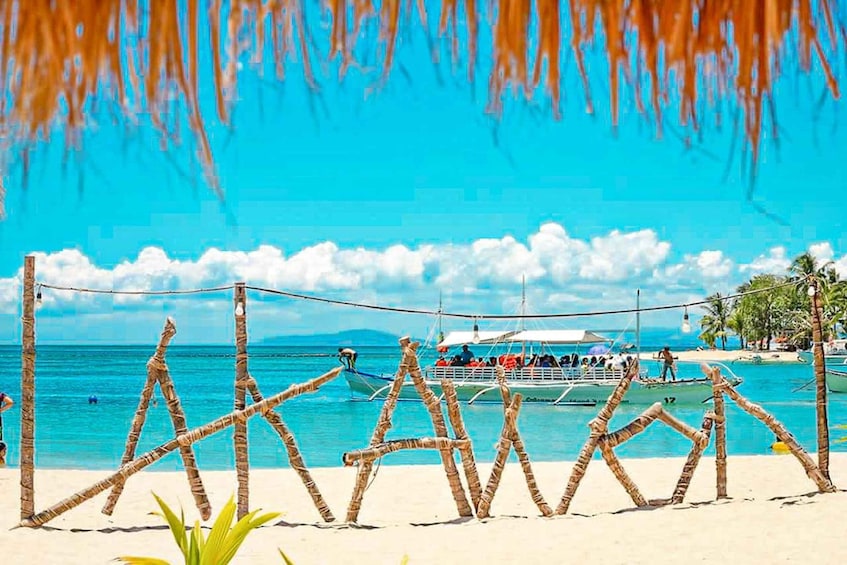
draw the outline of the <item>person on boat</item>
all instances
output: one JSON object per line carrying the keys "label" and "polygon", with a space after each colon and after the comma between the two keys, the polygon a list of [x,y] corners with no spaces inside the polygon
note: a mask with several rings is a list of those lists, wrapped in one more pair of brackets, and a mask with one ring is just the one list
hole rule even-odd
{"label": "person on boat", "polygon": [[454,355],[449,364],[449,366],[457,367],[462,366],[463,366],[463,363],[460,355],[456,354],[458,355]]}
{"label": "person on boat", "polygon": [[5,465],[5,460],[7,451],[7,447],[3,439],[3,422],[2,413],[11,408],[14,403],[11,397],[0,391],[0,465]]}
{"label": "person on boat", "polygon": [[662,381],[666,381],[666,375],[669,370],[673,381],[677,379],[676,378],[674,363],[674,358],[670,350],[669,346],[665,346],[659,353],[658,358],[663,361],[663,368],[660,377]]}
{"label": "person on boat", "polygon": [[590,362],[588,357],[582,357],[581,369],[583,373],[587,373],[590,369],[591,367]]}
{"label": "person on boat", "polygon": [[474,354],[469,348],[467,344],[462,345],[462,351],[459,356],[462,363],[462,365],[468,365],[474,358]]}
{"label": "person on boat", "polygon": [[573,369],[579,367],[580,362],[580,358],[578,354],[574,352],[571,357],[571,361],[570,365]]}
{"label": "person on boat", "polygon": [[346,348],[338,347],[338,357],[341,363],[349,369],[355,369],[355,365],[358,355],[356,351],[351,348]]}
{"label": "person on boat", "polygon": [[487,367],[488,366],[493,367],[497,366],[497,358],[493,356],[492,355],[489,359]]}
{"label": "person on boat", "polygon": [[435,364],[435,366],[440,367],[449,366],[450,363],[448,362],[442,354],[439,357]]}

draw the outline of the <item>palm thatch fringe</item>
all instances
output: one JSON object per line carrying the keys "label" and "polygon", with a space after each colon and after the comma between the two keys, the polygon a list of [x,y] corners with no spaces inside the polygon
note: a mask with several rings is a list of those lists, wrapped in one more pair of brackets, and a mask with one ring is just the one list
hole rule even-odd
{"label": "palm thatch fringe", "polygon": [[642,507],[649,504],[638,488],[626,472],[614,452],[611,446],[607,444],[603,437],[597,442],[602,456],[607,465],[637,506]]}
{"label": "palm thatch fringe", "polygon": [[[56,131],[64,131],[68,146],[78,146],[95,98],[111,105],[131,120],[144,110],[166,143],[180,138],[180,120],[169,119],[173,99],[183,102],[210,185],[220,194],[207,127],[200,105],[201,37],[209,36],[212,81],[218,120],[228,125],[237,95],[238,63],[248,51],[253,65],[261,71],[266,50],[272,51],[277,80],[287,79],[284,68],[289,57],[297,57],[306,84],[316,89],[315,54],[321,51],[340,61],[339,79],[351,68],[374,68],[366,77],[378,89],[389,79],[401,40],[420,26],[430,34],[427,3],[386,2],[376,9],[372,3],[348,0],[330,1],[331,30],[323,31],[324,18],[310,18],[305,4],[287,1],[245,0],[212,3],[207,22],[202,19],[203,3],[100,0],[94,4],[71,2],[7,2],[0,16],[2,30],[0,80],[4,104],[0,115],[25,164],[31,146]],[[821,69],[832,97],[840,95],[830,61],[838,61],[845,37],[838,0],[790,0],[766,3],[763,9],[740,9],[737,2],[632,2],[628,0],[538,0],[534,12],[528,0],[495,0],[487,4],[467,0],[463,17],[457,16],[459,0],[443,0],[438,36],[448,38],[453,63],[465,52],[469,80],[475,80],[479,34],[491,38],[491,64],[488,70],[489,112],[500,114],[509,92],[531,97],[542,88],[553,116],[559,118],[562,77],[561,55],[568,42],[582,81],[587,113],[594,113],[585,52],[601,40],[606,61],[611,122],[616,128],[622,99],[632,99],[636,112],[653,115],[657,135],[662,136],[664,109],[679,108],[679,124],[696,132],[708,125],[707,112],[714,112],[717,124],[726,104],[737,107],[753,164],[758,160],[761,132],[775,116],[771,94],[775,82],[786,68]],[[356,53],[376,61],[376,65],[355,62]],[[569,39],[562,31],[562,20],[569,20]],[[630,98],[620,96],[626,86],[634,92]],[[432,47],[432,58],[439,60],[439,47]],[[329,49],[320,49],[319,41],[329,42]]]}
{"label": "palm thatch fringe", "polygon": [[[441,403],[426,383],[422,375],[416,354],[411,360],[409,368],[409,375],[419,395],[426,406],[433,424],[436,437],[448,437],[447,428],[442,410]],[[440,454],[450,488],[460,516],[465,517],[473,516],[473,510],[470,506],[451,450],[441,449]]]}
{"label": "palm thatch fringe", "polygon": [[25,256],[22,292],[22,346],[21,353],[22,361],[21,384],[20,488],[20,514],[22,520],[33,515],[35,506],[34,495],[35,447],[35,359],[36,355],[35,344],[35,256]]}
{"label": "palm thatch fringe", "polygon": [[727,461],[726,438],[726,417],[724,396],[718,385],[722,379],[719,367],[713,367],[706,370],[713,383],[714,428],[715,432],[716,478],[716,496],[718,499],[727,498]]}
{"label": "palm thatch fringe", "polygon": [[[169,316],[166,321],[155,352],[147,364],[147,377],[131,427],[121,465],[125,465],[134,458],[137,444],[143,427],[155,384],[158,381],[170,415],[176,437],[187,431],[185,416],[165,362],[165,356],[169,342],[176,333],[176,326]],[[203,520],[207,520],[211,514],[211,507],[200,476],[192,446],[180,446],[180,452],[195,502]],[[113,488],[102,510],[104,514],[111,515],[124,487],[124,482],[118,482]]]}
{"label": "palm thatch fringe", "polygon": [[671,504],[677,504],[682,503],[689,487],[693,474],[708,443],[715,416],[713,412],[707,412],[703,420],[700,433],[706,439],[698,441],[693,439],[693,444],[685,463],[671,498]]}
{"label": "palm thatch fringe", "polygon": [[639,366],[638,360],[632,360],[629,365],[627,371],[609,397],[606,403],[595,418],[589,423],[590,435],[580,452],[571,474],[566,489],[556,509],[556,514],[562,515],[566,513],[591,460],[600,439],[607,431],[608,423],[617,407],[620,403],[628,389],[632,380],[638,374]]}
{"label": "palm thatch fringe", "polygon": [[43,511],[21,520],[19,527],[38,527],[67,511],[76,507],[93,497],[145,468],[166,455],[178,449],[180,445],[189,445],[223,430],[239,421],[245,421],[249,418],[272,409],[286,401],[302,394],[313,392],[339,375],[342,367],[338,367],[318,377],[304,383],[291,385],[288,389],[249,406],[243,410],[233,412],[187,432],[143,454],[127,464],[122,466],[112,475],[74,494]]}
{"label": "palm thatch fringe", "polygon": [[[269,410],[262,413],[262,417],[267,421],[281,439],[286,449],[290,465],[297,473],[321,516],[325,522],[333,522],[335,519],[332,513],[305,464],[293,434],[284,422],[280,414],[273,410]],[[248,380],[247,388],[254,403],[258,403],[264,400],[256,382],[251,376]]]}
{"label": "palm thatch fringe", "polygon": [[824,477],[819,468],[808,454],[799,444],[791,433],[772,415],[766,411],[760,406],[751,402],[736,391],[722,376],[718,388],[728,396],[744,411],[763,422],[788,448],[791,453],[798,459],[809,477],[817,486],[820,492],[834,492],[835,489],[829,480]]}
{"label": "palm thatch fringe", "polygon": [[470,439],[454,439],[439,437],[433,438],[411,438],[386,441],[378,445],[363,449],[342,453],[342,461],[345,466],[351,466],[358,462],[365,461],[373,461],[388,454],[403,450],[420,449],[428,449],[449,450],[452,457],[452,449],[467,449],[470,445]]}
{"label": "palm thatch fringe", "polygon": [[814,290],[811,300],[811,312],[814,370],[816,385],[816,414],[818,467],[825,478],[830,481],[829,466],[829,431],[827,409],[827,393],[825,359],[823,348],[822,317],[822,307],[820,299],[820,282],[814,278],[810,281],[809,288]]}
{"label": "palm thatch fringe", "polygon": [[[406,376],[409,372],[413,360],[416,356],[417,343],[410,343],[409,337],[403,337],[399,340],[401,351],[401,359],[394,380],[383,404],[377,424],[373,432],[369,446],[377,445],[383,442],[386,434],[392,425],[391,419]],[[372,462],[366,461],[359,466],[352,496],[347,511],[346,522],[357,522],[362,500],[372,468]]]}
{"label": "palm thatch fringe", "polygon": [[492,501],[498,487],[507,459],[512,444],[511,435],[511,430],[521,404],[521,394],[516,394],[511,400],[510,404],[506,407],[503,426],[497,446],[495,459],[489,479],[484,490],[481,495],[477,513],[477,518],[485,518],[489,517],[489,512]]}
{"label": "palm thatch fringe", "polygon": [[[234,411],[242,411],[246,405],[246,387],[249,377],[247,347],[247,330],[246,319],[247,309],[245,283],[241,282],[235,284],[234,291],[234,309],[236,350]],[[239,520],[249,513],[249,458],[246,420],[235,422],[233,435],[235,459],[237,478],[237,515]]]}
{"label": "palm thatch fringe", "polygon": [[[448,417],[457,440],[465,440],[469,439],[463,420],[458,402],[457,394],[451,379],[447,378],[441,378],[441,385],[447,407]],[[479,499],[481,494],[481,486],[473,452],[472,445],[469,441],[467,448],[460,448],[460,455],[471,500],[474,509],[478,508]]]}

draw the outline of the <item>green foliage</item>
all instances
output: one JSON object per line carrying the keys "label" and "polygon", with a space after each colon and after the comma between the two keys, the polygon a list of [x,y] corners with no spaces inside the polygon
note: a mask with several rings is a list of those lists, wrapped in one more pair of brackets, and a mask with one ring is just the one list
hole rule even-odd
{"label": "green foliage", "polygon": [[[176,543],[184,557],[184,565],[226,565],[232,560],[249,532],[281,515],[277,513],[269,513],[258,515],[259,510],[250,512],[232,526],[236,511],[236,505],[232,497],[223,507],[210,532],[206,539],[197,520],[188,536],[183,511],[178,517],[155,493],[153,495],[162,512],[154,512],[166,521]],[[117,559],[129,565],[169,565],[167,561],[150,557],[121,556]],[[287,565],[292,563],[281,550],[279,551]]]}
{"label": "green foliage", "polygon": [[[847,330],[847,281],[840,280],[832,262],[822,263],[808,252],[794,258],[786,274],[757,274],[737,288],[738,293],[760,290],[764,291],[738,298],[730,303],[718,293],[708,296],[709,302],[702,307],[706,312],[700,322],[700,339],[710,345],[719,343],[724,348],[730,331],[740,339],[742,349],[749,343],[760,342],[764,348],[769,347],[773,339],[782,336],[799,348],[808,348],[811,340],[811,303],[807,291],[811,276],[817,281],[822,309],[822,322],[825,339],[836,337]],[[795,282],[796,284],[765,290],[787,282]]]}

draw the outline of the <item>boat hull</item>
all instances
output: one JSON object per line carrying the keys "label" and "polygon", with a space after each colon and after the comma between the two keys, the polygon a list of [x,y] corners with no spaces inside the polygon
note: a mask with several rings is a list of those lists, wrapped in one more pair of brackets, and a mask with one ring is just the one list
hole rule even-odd
{"label": "boat hull", "polygon": [[829,390],[834,393],[847,393],[847,372],[835,371],[830,371],[828,370],[826,374],[826,383]]}
{"label": "boat hull", "polygon": [[[511,391],[522,395],[525,402],[541,402],[562,405],[593,405],[605,403],[620,379],[607,379],[588,382],[531,382],[507,381]],[[626,404],[651,404],[658,402],[665,404],[700,404],[712,398],[712,384],[710,380],[703,378],[679,380],[667,382],[641,379],[633,381],[622,402]],[[394,375],[378,375],[347,369],[344,374],[352,393],[370,400],[385,399],[394,380]],[[498,386],[494,380],[462,380],[452,379],[459,400],[465,402],[502,402]],[[400,400],[421,400],[411,380],[407,377],[400,391]],[[440,380],[426,378],[426,383],[437,396],[441,397],[442,391]],[[733,384],[740,384],[740,379],[735,378]]]}
{"label": "boat hull", "polygon": [[[840,366],[844,365],[843,369],[847,370],[847,355],[841,354],[836,355],[825,355],[825,363],[830,366]],[[807,363],[814,363],[814,359],[813,352],[809,351],[798,352],[798,357],[803,361]]]}

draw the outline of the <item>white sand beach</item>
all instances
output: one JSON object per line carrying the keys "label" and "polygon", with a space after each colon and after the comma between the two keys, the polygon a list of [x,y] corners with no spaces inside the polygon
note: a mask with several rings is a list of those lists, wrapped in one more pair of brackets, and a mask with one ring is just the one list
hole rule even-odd
{"label": "white sand beach", "polygon": [[[789,455],[729,457],[729,500],[714,501],[715,467],[711,457],[701,461],[684,504],[638,511],[601,460],[593,460],[566,516],[543,519],[531,500],[518,465],[508,465],[492,505],[492,519],[459,520],[441,466],[382,466],[364,497],[359,528],[324,524],[296,475],[290,469],[251,471],[251,507],[284,512],[280,522],[250,534],[234,563],[281,563],[275,548],[282,548],[297,564],[334,563],[398,564],[407,555],[410,563],[686,563],[698,562],[767,563],[790,561],[825,563],[847,563],[844,523],[847,512],[847,492],[819,495],[795,458]],[[19,471],[5,468],[0,473],[0,562],[14,564],[104,564],[119,555],[146,555],[181,562],[172,538],[159,517],[147,515],[156,505],[149,492],[154,491],[175,507],[180,502],[191,522],[197,517],[184,475],[172,472],[143,472],[131,478],[112,518],[100,513],[106,492],[37,529],[9,529],[19,521]],[[683,464],[683,458],[623,460],[624,466],[648,498],[669,497]],[[45,470],[36,473],[36,505],[38,511],[110,474],[104,471]],[[354,468],[315,468],[312,473],[337,519],[343,520],[356,473]],[[541,491],[554,508],[566,486],[571,463],[535,463],[534,467]],[[202,472],[215,514],[235,489],[235,472]],[[832,454],[831,475],[836,486],[847,486],[847,453]],[[480,465],[484,483],[491,465]]]}
{"label": "white sand beach", "polygon": [[[735,362],[762,363],[803,363],[797,352],[789,352],[738,350],[686,350],[684,351],[673,351],[673,355],[680,361],[689,362],[716,362],[731,363]],[[640,359],[648,361],[655,361],[656,352],[641,352]]]}

